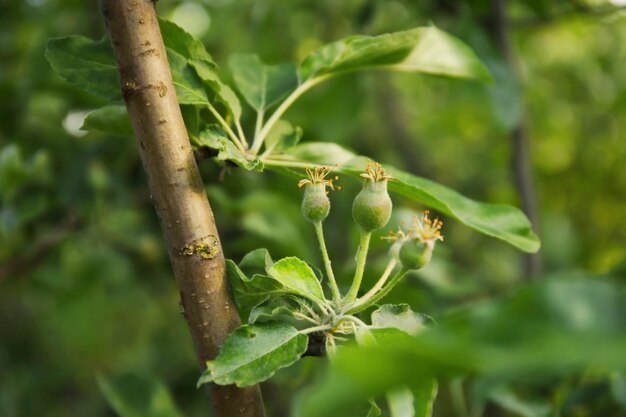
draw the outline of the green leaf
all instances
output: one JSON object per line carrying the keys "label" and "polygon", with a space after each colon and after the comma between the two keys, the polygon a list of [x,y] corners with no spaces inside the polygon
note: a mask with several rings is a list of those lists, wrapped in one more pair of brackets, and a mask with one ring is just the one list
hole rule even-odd
{"label": "green leaf", "polygon": [[182,417],[183,415],[179,410],[173,401],[166,387],[161,383],[152,379],[131,375],[126,375],[113,378],[100,375],[97,378],[99,387],[110,405],[120,417]]}
{"label": "green leaf", "polygon": [[118,105],[108,105],[95,110],[89,113],[86,117],[80,130],[93,131],[99,131],[107,133],[111,133],[119,136],[133,138],[134,134],[130,119],[125,105],[122,104]]}
{"label": "green leaf", "polygon": [[297,361],[306,350],[308,343],[308,337],[298,332],[295,328],[288,324],[279,322],[240,326],[229,335],[220,349],[220,353],[215,360],[207,362],[207,369],[198,381],[198,385],[211,382],[221,385],[235,384],[239,387],[249,386],[268,379],[279,369],[290,365]]}
{"label": "green leaf", "polygon": [[210,100],[212,104],[217,102],[223,104],[227,110],[235,119],[239,120],[241,116],[241,106],[238,98],[232,89],[221,81],[216,71],[204,65],[200,61],[192,60],[188,62],[195,70],[198,76],[202,79],[204,86],[214,93],[214,97]]}
{"label": "green leaf", "polygon": [[489,394],[489,399],[502,408],[512,413],[517,416],[524,417],[546,417],[550,416],[550,405],[546,403],[524,400],[517,395],[509,388],[503,386],[496,389]]}
{"label": "green leaf", "polygon": [[278,297],[271,297],[266,301],[254,307],[251,311],[248,320],[248,324],[255,324],[256,322],[283,321],[291,323],[295,325],[301,320],[294,317],[293,313],[297,311],[303,314],[305,314],[300,307],[300,303],[305,302],[304,300],[292,295],[288,294],[287,295]]}
{"label": "green leaf", "polygon": [[410,389],[406,387],[402,387],[387,393],[387,399],[391,417],[415,417],[415,411],[413,403],[414,399],[413,395]]}
{"label": "green leaf", "polygon": [[[117,66],[114,57],[108,38],[104,37],[99,42],[80,36],[67,37],[50,39],[47,44],[46,55],[54,70],[67,80],[81,89],[111,101],[122,100]],[[196,72],[197,69],[204,74],[214,72],[216,65],[200,41],[196,39],[172,22],[159,19],[160,25],[178,99],[181,104],[206,105],[208,101],[203,85]],[[237,98],[230,90],[230,97]],[[229,96],[227,91],[222,95]]]}
{"label": "green leaf", "polygon": [[414,394],[426,377],[481,376],[507,382],[530,378],[534,381],[601,370],[626,370],[626,329],[623,325],[623,319],[626,315],[626,289],[623,284],[595,277],[579,279],[547,279],[516,291],[513,295],[491,302],[481,302],[455,311],[440,319],[437,326],[432,326],[413,337],[407,335],[365,347],[344,347],[337,356],[326,378],[322,378],[300,403],[302,417],[323,417],[344,409],[403,385],[410,387]]}
{"label": "green leaf", "polygon": [[226,260],[226,266],[230,284],[233,292],[234,299],[241,317],[247,320],[253,308],[258,305],[268,300],[271,295],[279,296],[287,292],[282,284],[270,277],[260,274],[255,274],[249,279],[236,264],[231,260]]}
{"label": "green leaf", "polygon": [[282,259],[277,262],[268,270],[268,274],[294,293],[300,295],[317,302],[323,302],[324,296],[322,288],[320,283],[316,277],[315,273],[307,263],[295,257],[288,257]]}
{"label": "green leaf", "polygon": [[68,36],[48,40],[45,54],[53,69],[62,77],[80,89],[107,100],[113,101],[122,100],[117,66],[107,36],[97,42],[82,36]]}
{"label": "green leaf", "polygon": [[206,106],[209,102],[201,79],[185,57],[170,49],[167,49],[168,60],[172,76],[173,83],[175,87],[178,100],[180,104],[185,104],[201,106]]}
{"label": "green leaf", "polygon": [[[227,271],[236,304],[241,317],[248,320],[251,324],[258,320],[262,320],[275,316],[290,316],[292,311],[299,310],[300,304],[305,303],[311,307],[304,290],[298,286],[294,286],[287,280],[286,284],[272,276],[268,276],[274,265],[267,249],[258,249],[247,254],[238,265],[231,260],[226,260]],[[313,283],[315,293],[317,289]],[[284,268],[279,266],[279,270]],[[318,302],[314,297],[314,302]]]}
{"label": "green leaf", "polygon": [[170,49],[181,55],[188,60],[193,60],[200,61],[207,67],[215,69],[217,66],[210,55],[206,50],[201,41],[195,38],[174,22],[159,18],[159,25],[165,46]]}
{"label": "green leaf", "polygon": [[490,80],[489,72],[468,46],[458,39],[432,26],[372,37],[368,36],[351,36],[324,46],[308,55],[299,67],[300,80],[305,81],[318,77],[358,70],[376,68],[410,72],[418,72],[451,77]]}
{"label": "green leaf", "polygon": [[218,152],[216,159],[220,161],[230,161],[248,170],[256,169],[261,170],[262,166],[258,158],[251,160],[247,159],[245,155],[241,152],[219,127],[216,127],[204,130],[196,137],[191,138],[192,142],[197,146],[205,146],[217,150]]}
{"label": "green leaf", "polygon": [[252,251],[245,255],[239,263],[239,267],[243,270],[249,275],[251,275],[251,270],[255,273],[266,273],[271,267],[274,263],[268,250],[264,248],[260,248]]}
{"label": "green leaf", "polygon": [[373,326],[383,328],[396,328],[412,335],[416,335],[424,326],[425,316],[421,314],[413,312],[408,304],[401,304],[395,305],[389,304],[385,304],[373,312],[371,316],[372,324]]}
{"label": "green leaf", "polygon": [[230,56],[229,61],[229,65],[237,88],[249,104],[258,111],[262,112],[266,109],[274,104],[298,86],[298,77],[295,64],[265,65],[256,54],[235,54]]}
{"label": "green leaf", "polygon": [[[395,179],[389,182],[389,190],[426,205],[436,210],[453,217],[470,227],[482,233],[502,240],[526,252],[536,252],[540,246],[539,238],[532,232],[530,223],[524,214],[518,209],[507,205],[482,203],[470,199],[451,189],[430,180],[402,171],[391,166],[384,167]],[[284,155],[281,159],[287,161],[295,161],[312,164],[333,165],[339,165],[338,171],[359,178],[367,164],[367,158],[359,156],[333,143],[311,142],[296,146],[289,151],[288,156]]]}
{"label": "green leaf", "polygon": [[415,417],[432,417],[434,403],[438,393],[438,383],[436,379],[432,378],[428,378],[413,386],[412,390],[415,410]]}
{"label": "green leaf", "polygon": [[380,417],[381,415],[381,410],[377,404],[374,400],[370,400],[370,409],[366,417]]}
{"label": "green leaf", "polygon": [[302,134],[302,129],[299,127],[295,127],[290,123],[284,120],[279,120],[273,127],[266,139],[266,143],[267,153],[280,154],[285,152],[297,145],[301,138]]}

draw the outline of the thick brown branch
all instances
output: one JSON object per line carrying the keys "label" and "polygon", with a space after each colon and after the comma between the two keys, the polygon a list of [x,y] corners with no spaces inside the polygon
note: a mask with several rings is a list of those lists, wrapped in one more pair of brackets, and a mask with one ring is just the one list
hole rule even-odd
{"label": "thick brown branch", "polygon": [[[224,258],[212,212],[209,205],[189,141],[177,100],[153,3],[146,0],[101,0],[101,7],[115,52],[121,80],[121,87],[139,146],[152,197],[166,240],[167,248],[180,293],[182,307],[191,332],[201,365],[218,354],[218,350],[228,333],[240,323],[235,307],[231,300],[225,279]],[[261,395],[258,386],[239,389],[233,386],[213,386],[211,390],[215,414],[220,417],[258,417],[264,415]]]}

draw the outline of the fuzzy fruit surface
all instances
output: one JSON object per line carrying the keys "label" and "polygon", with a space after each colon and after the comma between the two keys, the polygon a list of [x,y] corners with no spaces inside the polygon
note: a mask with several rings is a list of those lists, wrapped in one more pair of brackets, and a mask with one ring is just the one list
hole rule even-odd
{"label": "fuzzy fruit surface", "polygon": [[353,202],[352,211],[353,217],[355,221],[364,231],[369,232],[382,228],[387,224],[390,218],[392,210],[392,202],[387,191],[387,181],[380,181],[376,182],[368,180]]}
{"label": "fuzzy fruit surface", "polygon": [[418,239],[410,239],[403,243],[399,252],[399,259],[402,264],[403,268],[414,270],[420,269],[426,265],[430,261],[432,254],[432,244],[422,242]]}
{"label": "fuzzy fruit surface", "polygon": [[313,223],[321,222],[328,216],[330,208],[330,201],[327,195],[325,184],[310,184],[305,186],[304,194],[301,206],[301,210],[304,217],[309,221]]}

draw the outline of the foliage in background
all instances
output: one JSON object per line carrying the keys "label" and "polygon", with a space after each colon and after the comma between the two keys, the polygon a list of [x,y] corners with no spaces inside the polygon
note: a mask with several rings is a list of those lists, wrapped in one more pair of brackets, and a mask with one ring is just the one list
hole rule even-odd
{"label": "foliage in background", "polygon": [[[177,300],[134,143],[122,137],[78,130],[86,113],[104,103],[80,92],[53,74],[42,54],[48,37],[79,33],[96,40],[104,31],[94,4],[69,0],[33,0],[1,3],[0,115],[0,195],[0,368],[0,415],[112,415],[96,384],[95,372],[111,375],[129,372],[164,380],[186,415],[203,415],[207,404],[192,388],[197,371],[183,320],[176,316]],[[490,11],[488,2],[330,1],[255,2],[251,1],[176,2],[160,0],[159,13],[193,29],[196,20],[209,15],[211,23],[194,29],[223,69],[231,53],[257,52],[267,63],[298,61],[321,44],[355,33],[376,34],[433,23],[469,42],[488,64],[497,81],[493,87],[401,75],[386,76],[374,73],[338,78],[318,87],[292,108],[287,118],[306,132],[303,141],[330,140],[452,187],[480,201],[517,203],[509,175],[510,150],[506,137],[522,95],[509,78],[485,32],[484,22]],[[625,212],[626,171],[621,167],[626,153],[620,116],[626,105],[626,80],[620,64],[626,59],[624,17],[617,13],[595,15],[576,9],[578,2],[513,2],[508,10],[525,81],[524,86],[542,216],[542,251],[548,270],[609,272],[622,281],[626,225],[619,214]],[[293,182],[274,175],[260,176],[203,163],[204,177],[215,183],[221,175],[225,182],[208,187],[229,256],[236,259],[257,246],[266,246],[278,257],[294,254],[315,260],[314,234],[299,224],[298,191]],[[489,297],[519,282],[516,252],[496,240],[486,239],[467,228],[448,222],[446,246],[427,269],[410,277],[400,291],[389,295],[393,302],[408,301],[415,310],[432,312],[438,320],[447,308]],[[551,403],[559,405],[562,414],[623,415],[623,375],[590,373],[577,377],[528,382],[513,394],[507,387],[488,393],[487,412],[507,407],[512,415],[539,415]],[[271,410],[280,415],[286,408],[284,393],[296,390],[319,370],[310,357],[298,367],[277,375],[276,381],[264,388]],[[342,225],[350,206],[338,200],[329,221],[329,250],[347,261],[357,233]],[[440,386],[441,400],[461,409],[463,389],[478,396],[489,381],[469,378]],[[338,264],[338,280],[345,280],[352,266]],[[463,415],[459,410],[442,408],[439,415]],[[344,192],[353,193],[355,184],[345,181]],[[276,216],[275,206],[285,207],[284,216]],[[255,121],[243,118],[243,126],[253,127]],[[313,112],[326,122],[319,123],[309,115]],[[385,252],[375,243],[372,254]],[[391,222],[401,221],[401,212]]]}

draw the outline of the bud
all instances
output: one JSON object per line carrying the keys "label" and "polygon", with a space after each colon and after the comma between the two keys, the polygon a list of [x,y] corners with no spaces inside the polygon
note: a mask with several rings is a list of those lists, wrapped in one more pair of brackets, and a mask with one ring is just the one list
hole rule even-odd
{"label": "bud", "polygon": [[330,209],[330,201],[327,195],[325,184],[310,184],[305,187],[304,194],[301,206],[301,211],[304,217],[309,221],[313,223],[321,222],[328,216]]}
{"label": "bud", "polygon": [[364,231],[369,232],[382,228],[387,224],[390,218],[392,209],[392,202],[387,191],[387,183],[392,177],[388,175],[379,163],[373,163],[369,161],[366,172],[361,174],[365,181],[363,188],[356,197],[353,203],[352,212],[354,220]]}
{"label": "bud", "polygon": [[341,187],[335,187],[333,182],[338,180],[338,177],[331,179],[324,178],[331,172],[331,167],[316,167],[312,170],[306,167],[307,178],[299,181],[298,185],[300,188],[305,187],[304,194],[301,206],[301,212],[306,219],[313,223],[317,223],[322,221],[328,216],[330,209],[330,201],[327,195],[326,187],[330,187],[333,191],[336,188],[340,191]]}
{"label": "bud", "polygon": [[402,244],[400,248],[398,257],[403,267],[410,270],[415,270],[420,269],[426,265],[431,259],[434,246],[433,242],[423,242],[418,239],[409,239]]}
{"label": "bud", "polygon": [[391,231],[383,239],[395,242],[390,249],[391,256],[396,257],[401,263],[404,268],[411,270],[420,269],[430,262],[435,244],[438,240],[443,241],[443,237],[440,230],[443,225],[442,221],[438,219],[432,220],[428,217],[430,212],[426,209],[421,220],[415,215],[411,226],[406,232],[401,229],[397,232]]}

